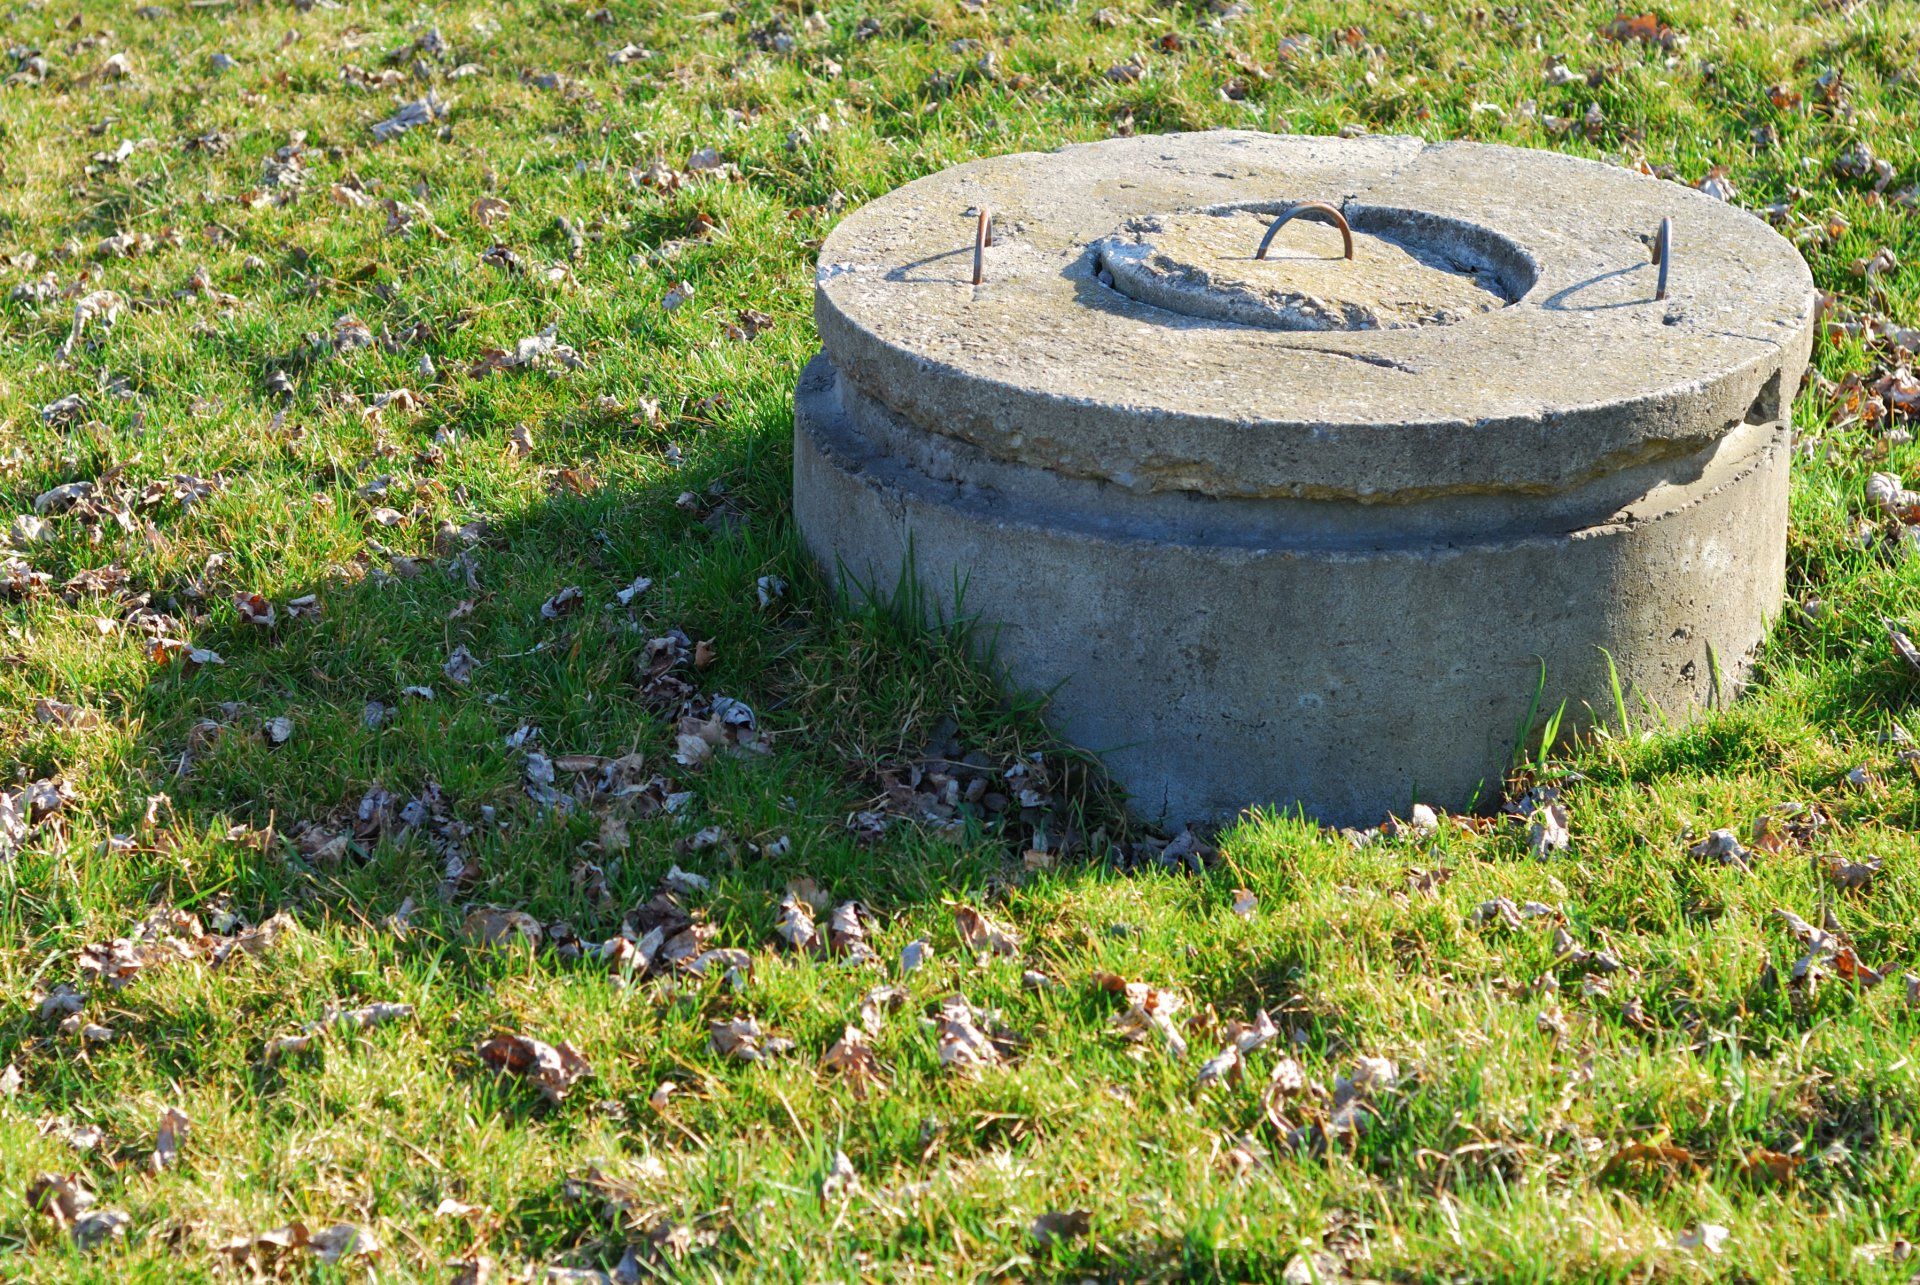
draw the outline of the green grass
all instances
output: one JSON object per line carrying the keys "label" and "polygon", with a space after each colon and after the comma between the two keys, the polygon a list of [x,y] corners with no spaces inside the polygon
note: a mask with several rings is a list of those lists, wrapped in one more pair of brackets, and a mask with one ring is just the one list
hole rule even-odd
{"label": "green grass", "polygon": [[[1641,165],[1690,183],[1723,166],[1743,206],[1771,207],[1844,311],[1920,325],[1915,4],[1679,3],[1658,12],[1687,42],[1675,50],[1604,39],[1610,5],[1208,5],[933,2],[823,8],[562,2],[113,5],[65,1],[10,9],[3,26],[21,76],[1,91],[0,485],[9,524],[53,486],[90,480],[97,492],[13,553],[45,586],[0,598],[0,733],[14,786],[57,777],[69,796],[0,865],[0,1063],[20,1077],[0,1111],[0,1275],[33,1281],[199,1279],[228,1274],[227,1243],[289,1224],[362,1226],[380,1251],[333,1265],[297,1249],[266,1269],[308,1279],[448,1279],[453,1260],[491,1257],[499,1277],[620,1265],[682,1279],[1278,1279],[1297,1255],[1381,1280],[1906,1279],[1920,1263],[1856,1251],[1920,1233],[1920,1009],[1900,976],[1920,952],[1920,777],[1886,735],[1909,721],[1918,682],[1889,650],[1882,618],[1920,625],[1920,558],[1863,496],[1870,470],[1920,471],[1906,419],[1866,414],[1851,389],[1897,360],[1885,338],[1824,341],[1797,407],[1791,596],[1748,697],[1692,726],[1621,729],[1550,760],[1573,816],[1569,853],[1533,861],[1522,828],[1460,824],[1364,847],[1289,819],[1249,817],[1200,866],[1161,863],[1023,704],[1005,704],[955,638],[839,607],[794,540],[787,499],[792,381],[811,350],[811,259],[840,212],[926,172],[976,155],[1135,132],[1224,126],[1511,141]],[[628,980],[570,949],[481,950],[461,930],[471,907],[507,906],[601,943],[676,864],[713,882],[683,899],[751,969]],[[1026,764],[1043,806],[860,827],[930,747]],[[750,703],[772,750],[678,765],[671,696],[649,688],[648,643],[677,627],[712,650],[690,693]],[[298,927],[256,955],[155,964],[114,990],[82,970],[83,954],[167,907],[191,909],[211,934],[287,912]],[[774,933],[783,888],[799,877],[870,908],[875,966],[793,952]],[[1835,915],[1884,986],[1790,984],[1797,946],[1773,910]],[[574,1046],[592,1069],[560,1102],[485,1065],[476,1046],[502,1031]],[[1121,1038],[1101,972],[1179,992],[1188,1057]],[[954,993],[1000,1015],[1007,1062],[971,1075],[942,1067],[930,1016]],[[77,1174],[125,1233],[85,1254],[26,1195],[40,1174]],[[644,755],[638,798],[595,793],[563,767],[547,807],[526,790],[529,755]],[[1369,1057],[1392,1060],[1398,1080],[1361,1091],[1367,1127],[1343,1134],[1328,1099],[1269,1090],[1284,1056],[1331,1093]],[[337,1006],[411,1004],[412,1016],[270,1060],[266,1045]],[[1611,976],[1556,958],[1551,922],[1470,923],[1496,897],[1548,903],[1582,946],[1618,957]],[[881,983],[904,992],[873,1021],[877,1076],[860,1083],[824,1058]],[[1233,1079],[1198,1088],[1199,1066],[1262,1008],[1281,1030]],[[748,1014],[795,1047],[755,1065],[715,1055],[707,1024]],[[550,326],[580,365],[468,372]],[[961,900],[1019,934],[1018,954],[974,956],[955,929]],[[1773,852],[1755,845],[1755,816],[1794,802],[1829,822]],[[112,1040],[91,1044],[35,1010],[63,982]],[[712,147],[734,168],[662,189],[631,178]],[[382,143],[369,128],[431,88],[447,115]],[[1689,856],[1689,843],[1727,826],[1752,848],[1746,869]],[[66,349],[77,298],[102,289],[123,303]],[[173,1166],[149,1163],[166,1107],[193,1121]],[[220,653],[220,666],[152,660],[155,633]],[[1836,887],[1825,859],[1884,861],[1867,890]],[[1087,1231],[1039,1244],[1034,1219],[1079,1209]],[[1682,1148],[1667,1167],[1616,1160],[1632,1145]],[[1728,1229],[1717,1253],[1675,1243],[1703,1222]],[[263,185],[298,138],[302,184]],[[70,727],[35,717],[42,698],[91,711]],[[1792,1156],[1790,1182],[1746,1162],[1757,1149]],[[1888,163],[1888,182],[1855,176],[1858,143]],[[464,687],[441,671],[461,645],[480,662]],[[243,620],[236,594],[273,603],[272,629]],[[554,620],[540,606],[571,585],[584,600]],[[1899,265],[1867,278],[1853,267],[1886,246]],[[905,977],[894,962],[918,939],[931,957]],[[336,351],[349,316],[376,342]]]}

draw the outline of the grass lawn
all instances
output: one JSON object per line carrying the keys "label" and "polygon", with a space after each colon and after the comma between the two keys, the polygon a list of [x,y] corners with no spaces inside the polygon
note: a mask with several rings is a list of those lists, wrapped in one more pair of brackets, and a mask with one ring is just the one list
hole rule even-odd
{"label": "grass lawn", "polygon": [[[44,0],[7,9],[0,114],[0,727],[0,1277],[28,1281],[247,1278],[438,1280],[856,1279],[1909,1280],[1920,1235],[1920,762],[1904,729],[1920,689],[1886,622],[1920,634],[1919,512],[1869,496],[1872,473],[1912,471],[1920,290],[1920,5],[1680,0],[1643,19],[1602,4],[1073,3],[467,3]],[[1762,211],[1801,246],[1832,303],[1798,419],[1788,603],[1747,697],[1686,728],[1640,720],[1531,765],[1570,810],[1570,848],[1541,860],[1520,823],[1448,816],[1365,842],[1266,814],[1204,836],[1142,834],[948,636],[838,605],[796,545],[788,504],[793,379],[814,348],[809,297],[816,246],[844,210],[963,158],[1134,132],[1220,127],[1501,140],[1634,164]]]}

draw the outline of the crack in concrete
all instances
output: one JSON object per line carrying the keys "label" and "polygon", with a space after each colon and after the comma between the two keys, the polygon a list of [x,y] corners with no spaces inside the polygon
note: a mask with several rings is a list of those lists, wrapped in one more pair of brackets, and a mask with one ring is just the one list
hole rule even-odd
{"label": "crack in concrete", "polygon": [[1423,372],[1420,367],[1412,366],[1378,354],[1356,353],[1338,349],[1324,348],[1300,348],[1299,351],[1344,358],[1356,361],[1378,368],[1391,369],[1404,373],[1417,375]]}

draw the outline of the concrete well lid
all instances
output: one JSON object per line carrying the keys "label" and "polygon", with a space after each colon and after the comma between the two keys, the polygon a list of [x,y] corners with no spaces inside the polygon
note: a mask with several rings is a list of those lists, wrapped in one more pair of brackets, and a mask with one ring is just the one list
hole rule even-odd
{"label": "concrete well lid", "polygon": [[1376,207],[1355,214],[1361,226],[1317,231],[1289,215],[1328,221],[1320,209],[1262,202],[1251,206],[1226,206],[1131,219],[1118,233],[1095,243],[1100,280],[1133,299],[1186,315],[1282,330],[1365,330],[1448,324],[1509,304],[1532,284],[1531,264],[1517,245],[1482,246],[1492,235],[1479,228],[1436,219],[1404,220]]}
{"label": "concrete well lid", "polygon": [[[1336,139],[1221,131],[1121,139],[971,162],[913,182],[848,215],[822,246],[815,313],[826,353],[844,378],[923,429],[960,438],[998,458],[1146,490],[1394,501],[1464,493],[1558,491],[1616,469],[1698,451],[1750,415],[1783,416],[1814,335],[1814,283],[1797,251],[1759,219],[1690,189],[1607,165],[1542,151],[1396,137]],[[1243,247],[1277,211],[1304,199],[1335,204],[1355,229],[1356,260],[1344,261],[1335,229],[1297,218],[1278,233],[1268,262],[1253,263]],[[1672,217],[1675,234],[1668,299],[1657,302],[1650,246],[1661,217]],[[971,284],[977,207],[994,214],[982,285]],[[1334,329],[1291,328],[1305,298],[1343,321]]]}

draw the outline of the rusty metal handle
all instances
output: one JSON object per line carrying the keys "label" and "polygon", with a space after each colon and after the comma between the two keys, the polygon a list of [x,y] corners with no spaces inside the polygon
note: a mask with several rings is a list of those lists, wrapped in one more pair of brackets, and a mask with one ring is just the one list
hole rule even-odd
{"label": "rusty metal handle", "polygon": [[1655,301],[1662,301],[1667,298],[1669,277],[1672,257],[1672,221],[1670,217],[1662,217],[1652,250],[1652,261],[1659,269],[1656,286]]}
{"label": "rusty metal handle", "polygon": [[984,260],[984,248],[991,246],[993,242],[990,209],[982,204],[978,209],[978,215],[974,250],[972,284],[977,286],[983,283]]}
{"label": "rusty metal handle", "polygon": [[1342,212],[1332,204],[1315,199],[1295,203],[1273,221],[1268,228],[1254,256],[1255,260],[1264,260],[1275,235],[1287,223],[1297,217],[1308,214],[1318,214],[1338,228],[1343,238],[1345,259],[1353,261],[1355,248],[1351,229]]}

